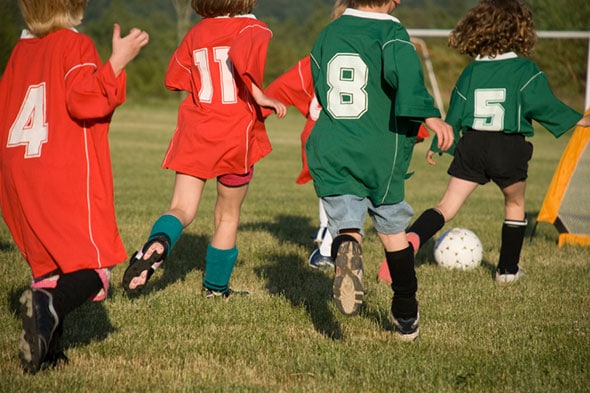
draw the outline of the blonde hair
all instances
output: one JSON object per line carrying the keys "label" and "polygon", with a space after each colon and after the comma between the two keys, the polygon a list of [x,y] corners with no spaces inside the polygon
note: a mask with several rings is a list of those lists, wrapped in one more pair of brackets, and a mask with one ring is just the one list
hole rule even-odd
{"label": "blonde hair", "polygon": [[526,56],[533,52],[537,40],[531,12],[521,0],[484,0],[469,10],[465,16],[458,23],[455,29],[450,33],[448,41],[449,46],[457,49],[460,53],[472,56],[494,56],[511,51],[518,52]]}
{"label": "blonde hair", "polygon": [[42,37],[54,31],[64,28],[69,29],[80,24],[89,0],[18,0],[18,4],[29,31],[34,35],[38,37]]}
{"label": "blonde hair", "polygon": [[349,6],[350,4],[350,0],[336,0],[336,1],[332,9],[331,16],[330,20],[334,20],[339,18]]}
{"label": "blonde hair", "polygon": [[349,0],[349,5],[347,5],[351,8],[357,8],[361,6],[377,7],[382,6],[389,4],[393,2],[393,0]]}
{"label": "blonde hair", "polygon": [[256,3],[256,0],[191,0],[191,7],[196,13],[204,17],[233,16],[251,13]]}

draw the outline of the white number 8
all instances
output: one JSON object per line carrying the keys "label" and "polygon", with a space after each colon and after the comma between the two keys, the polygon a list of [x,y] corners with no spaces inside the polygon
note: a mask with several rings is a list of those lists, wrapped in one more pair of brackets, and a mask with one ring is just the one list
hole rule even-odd
{"label": "white number 8", "polygon": [[367,85],[368,75],[368,67],[358,54],[337,54],[328,62],[327,75],[327,82],[330,87],[327,99],[327,109],[334,118],[343,119],[358,119],[368,110],[368,98],[365,89]]}

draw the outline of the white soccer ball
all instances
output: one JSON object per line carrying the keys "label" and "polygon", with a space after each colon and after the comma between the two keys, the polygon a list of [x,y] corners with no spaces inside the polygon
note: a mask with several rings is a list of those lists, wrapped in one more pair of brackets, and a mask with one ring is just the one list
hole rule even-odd
{"label": "white soccer ball", "polygon": [[434,258],[438,265],[446,268],[453,269],[468,270],[473,269],[481,264],[483,253],[483,247],[481,241],[473,231],[463,228],[453,228],[444,232],[436,241],[434,247]]}

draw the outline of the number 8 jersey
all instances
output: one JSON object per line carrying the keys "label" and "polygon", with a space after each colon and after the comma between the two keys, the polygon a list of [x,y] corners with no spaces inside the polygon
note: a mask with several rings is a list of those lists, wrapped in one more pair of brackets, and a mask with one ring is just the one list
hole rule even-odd
{"label": "number 8 jersey", "polygon": [[399,203],[404,199],[404,183],[416,138],[421,122],[427,117],[440,117],[440,112],[434,107],[434,101],[425,88],[420,60],[406,30],[396,18],[386,14],[347,9],[341,17],[330,24],[321,32],[311,52],[311,66],[317,98],[323,109],[309,138],[306,147],[310,169],[318,196],[350,194],[370,198],[374,205]]}

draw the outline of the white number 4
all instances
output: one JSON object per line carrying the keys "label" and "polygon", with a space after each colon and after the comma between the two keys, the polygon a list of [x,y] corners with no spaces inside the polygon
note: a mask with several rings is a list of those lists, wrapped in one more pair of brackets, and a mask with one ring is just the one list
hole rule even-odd
{"label": "white number 4", "polygon": [[48,127],[46,119],[45,94],[45,82],[38,85],[30,86],[20,109],[18,116],[10,129],[7,145],[8,148],[20,146],[26,146],[24,158],[33,158],[41,156],[42,145],[48,141]]}

